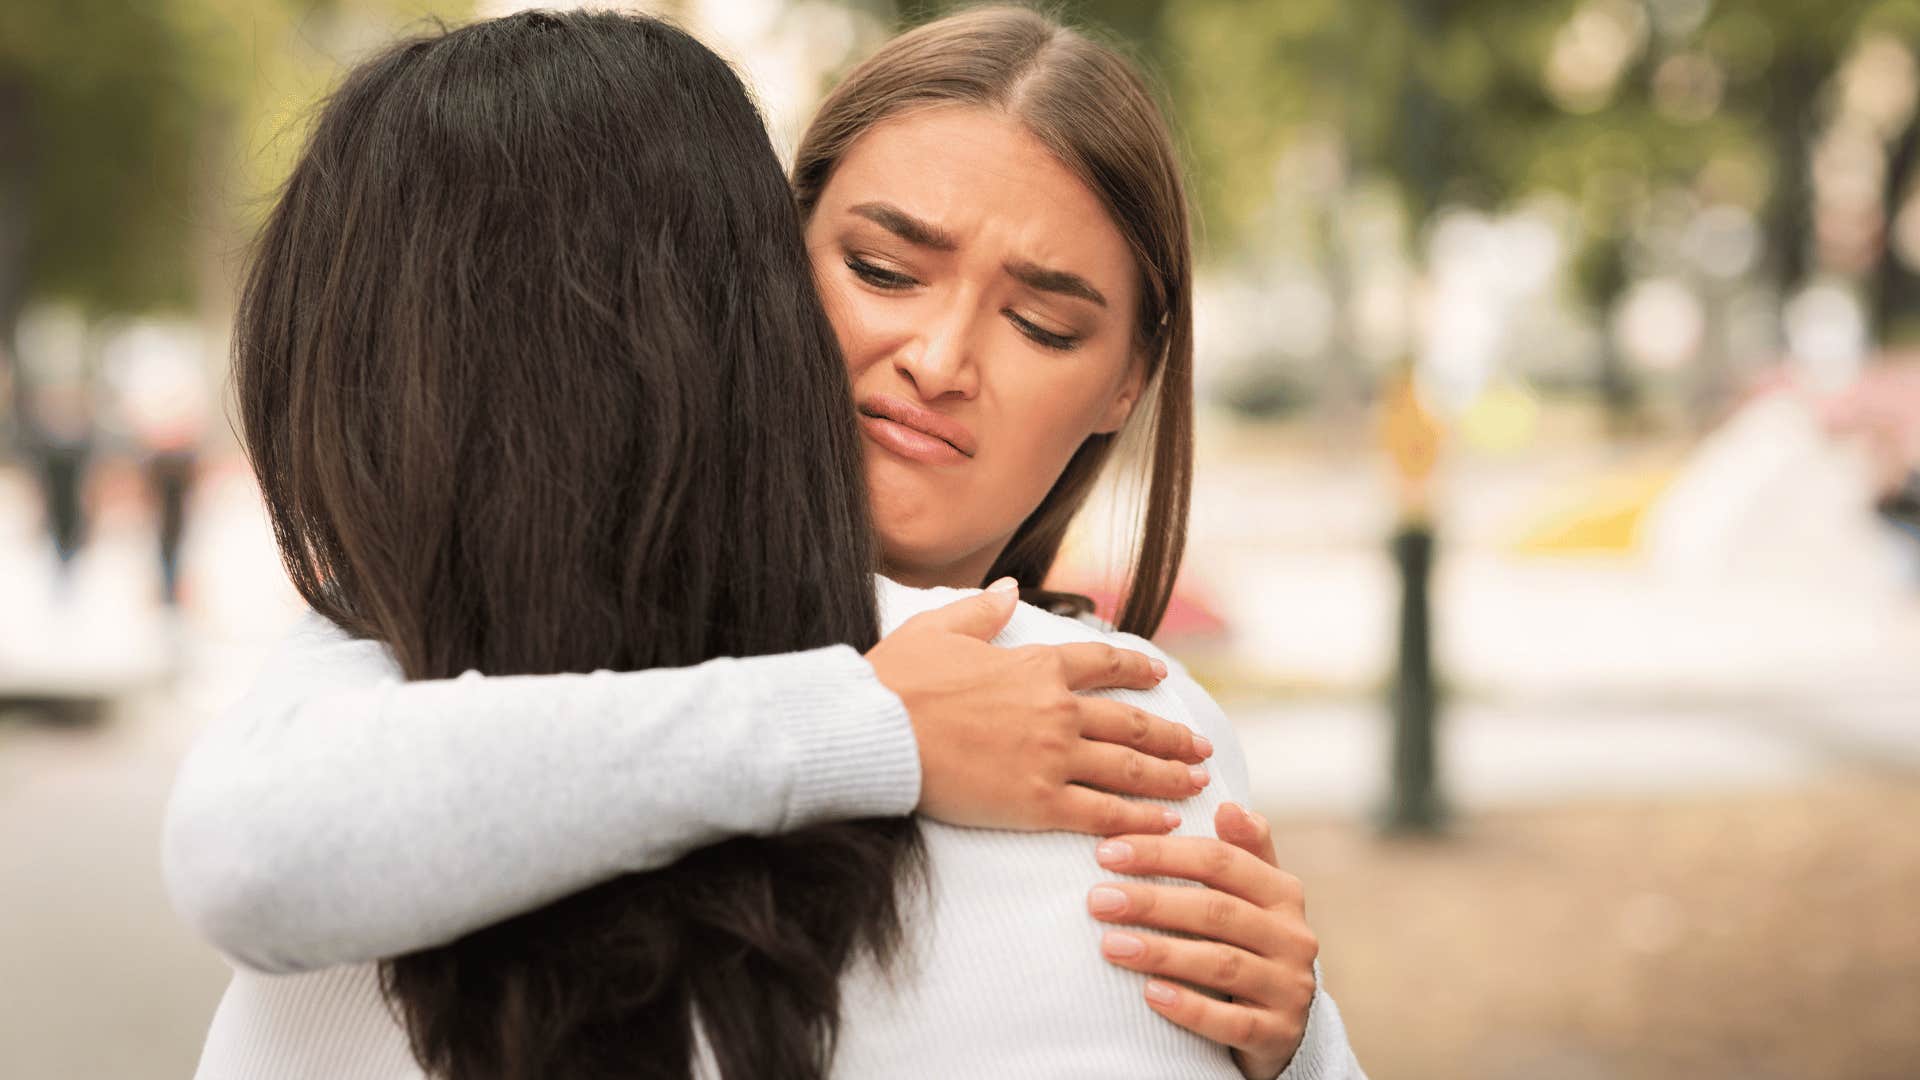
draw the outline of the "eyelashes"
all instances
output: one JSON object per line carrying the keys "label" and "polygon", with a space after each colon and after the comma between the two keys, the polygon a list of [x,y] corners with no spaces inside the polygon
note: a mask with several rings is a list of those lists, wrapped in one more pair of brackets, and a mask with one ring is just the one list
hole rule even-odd
{"label": "eyelashes", "polygon": [[890,291],[901,291],[919,284],[917,280],[909,276],[884,269],[851,255],[846,258],[845,262],[850,271],[866,283],[874,287]]}
{"label": "eyelashes", "polygon": [[[886,269],[849,254],[844,260],[848,270],[868,286],[888,292],[903,292],[922,283],[908,275]],[[1083,339],[1078,335],[1062,334],[1044,329],[1010,309],[1003,309],[1002,314],[1025,336],[1040,346],[1054,351],[1069,352],[1077,348]]]}
{"label": "eyelashes", "polygon": [[1079,346],[1081,340],[1078,336],[1058,334],[1044,329],[1023,318],[1010,308],[1002,312],[1021,332],[1037,343],[1047,348],[1059,351],[1071,351]]}

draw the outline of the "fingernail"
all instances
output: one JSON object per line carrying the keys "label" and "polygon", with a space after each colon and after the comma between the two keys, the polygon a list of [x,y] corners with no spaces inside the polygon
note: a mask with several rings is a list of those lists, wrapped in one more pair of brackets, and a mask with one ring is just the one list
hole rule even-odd
{"label": "fingernail", "polygon": [[1150,667],[1156,677],[1160,679],[1165,679],[1169,672],[1167,665],[1162,661],[1156,658],[1150,658]]}
{"label": "fingernail", "polygon": [[1173,1005],[1177,999],[1177,994],[1173,987],[1165,983],[1150,980],[1146,985],[1145,994],[1150,1001],[1163,1005]]}
{"label": "fingernail", "polygon": [[1196,751],[1203,757],[1210,757],[1213,752],[1213,746],[1210,740],[1202,736],[1194,735],[1192,739]]}
{"label": "fingernail", "polygon": [[1140,956],[1145,950],[1145,945],[1143,940],[1133,935],[1119,932],[1109,932],[1103,936],[1102,947],[1106,955],[1119,958],[1132,958]]}
{"label": "fingernail", "polygon": [[1133,852],[1131,845],[1123,841],[1109,840],[1098,845],[1096,852],[1098,860],[1104,864],[1111,865],[1123,864],[1132,858]]}
{"label": "fingernail", "polygon": [[1182,819],[1178,813],[1170,809],[1163,811],[1163,820],[1166,826],[1169,830],[1176,829],[1180,826]]}
{"label": "fingernail", "polygon": [[1190,766],[1190,775],[1196,787],[1205,787],[1209,781],[1209,775],[1206,769],[1199,766]]}
{"label": "fingernail", "polygon": [[1088,899],[1090,910],[1097,914],[1114,914],[1126,909],[1126,894],[1119,890],[1108,886],[1100,886],[1091,890]]}
{"label": "fingernail", "polygon": [[987,591],[997,593],[1012,593],[1017,591],[1018,585],[1016,579],[1010,576],[1000,578],[988,586]]}

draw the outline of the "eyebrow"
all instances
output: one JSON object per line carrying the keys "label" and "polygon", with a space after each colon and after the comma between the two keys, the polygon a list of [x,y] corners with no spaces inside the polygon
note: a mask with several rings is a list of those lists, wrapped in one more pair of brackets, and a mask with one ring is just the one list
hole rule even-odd
{"label": "eyebrow", "polygon": [[958,242],[951,234],[931,223],[915,217],[890,204],[881,202],[868,202],[850,207],[850,212],[872,221],[910,243],[945,252],[957,251]]}
{"label": "eyebrow", "polygon": [[1107,300],[1099,290],[1081,276],[1065,271],[1043,267],[1027,261],[1014,261],[1004,265],[1005,272],[1034,290],[1061,294],[1089,301],[1103,308],[1108,306]]}
{"label": "eyebrow", "polygon": [[[910,215],[896,206],[883,202],[867,202],[850,207],[849,212],[872,221],[910,243],[942,252],[952,252],[958,249],[958,242],[951,234],[932,223]],[[1049,268],[1024,260],[1006,263],[1003,268],[1010,276],[1037,291],[1050,292],[1086,300],[1104,308],[1109,305],[1103,294],[1084,278],[1070,272]]]}

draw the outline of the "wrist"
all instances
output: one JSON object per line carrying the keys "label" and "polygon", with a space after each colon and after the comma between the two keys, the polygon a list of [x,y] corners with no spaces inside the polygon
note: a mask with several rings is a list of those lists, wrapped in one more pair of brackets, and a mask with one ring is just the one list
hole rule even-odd
{"label": "wrist", "polygon": [[792,830],[821,822],[905,815],[914,810],[921,796],[921,769],[918,743],[905,708],[898,696],[881,682],[868,661],[849,648],[842,646],[799,655],[787,690],[793,706],[780,722],[795,756],[783,830]]}
{"label": "wrist", "polygon": [[1284,1058],[1251,1055],[1236,1048],[1232,1052],[1235,1063],[1246,1080],[1279,1080],[1292,1058],[1291,1054]]}

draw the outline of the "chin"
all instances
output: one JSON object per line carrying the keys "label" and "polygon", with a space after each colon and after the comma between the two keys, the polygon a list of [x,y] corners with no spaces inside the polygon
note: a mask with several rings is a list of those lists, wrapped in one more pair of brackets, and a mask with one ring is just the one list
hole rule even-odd
{"label": "chin", "polygon": [[941,490],[931,477],[902,463],[883,453],[874,453],[867,457],[867,482],[870,504],[876,526],[885,537],[897,533],[905,537],[922,534],[936,538],[942,531],[951,532],[955,519],[954,509],[958,501],[953,493]]}
{"label": "chin", "polygon": [[[964,561],[973,551],[957,543],[950,517],[936,513],[904,515],[890,512],[876,499],[874,523],[881,550],[882,566],[893,576],[909,584],[957,584],[946,579],[949,569]],[[960,583],[972,585],[978,582]]]}
{"label": "chin", "polygon": [[966,495],[923,471],[900,462],[881,452],[867,458],[867,477],[872,521],[881,545],[884,566],[901,574],[917,577],[940,577],[942,570],[961,563],[990,543],[991,530],[981,530],[982,536],[973,536]]}
{"label": "chin", "polygon": [[883,567],[894,576],[931,579],[943,576],[940,569],[952,566],[963,558],[966,553],[955,551],[951,538],[936,527],[937,523],[920,522],[900,523],[876,518],[876,530],[880,541]]}

